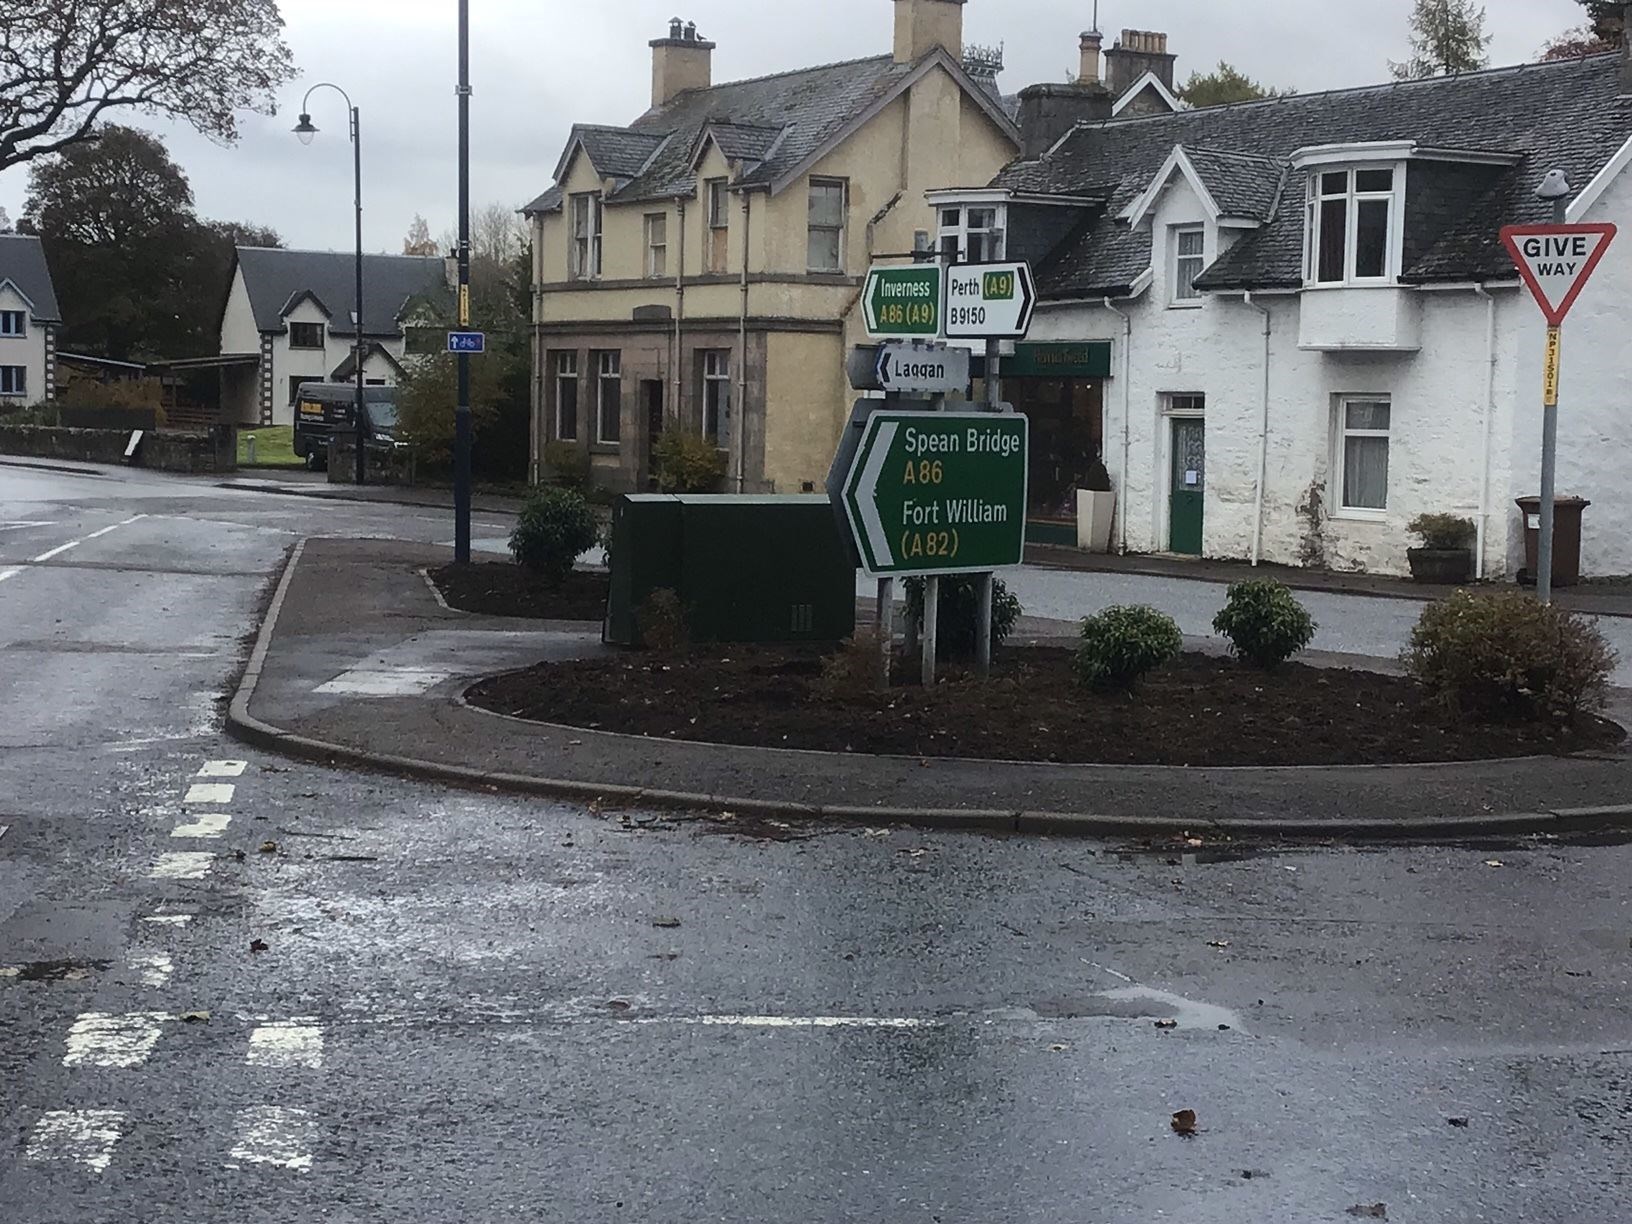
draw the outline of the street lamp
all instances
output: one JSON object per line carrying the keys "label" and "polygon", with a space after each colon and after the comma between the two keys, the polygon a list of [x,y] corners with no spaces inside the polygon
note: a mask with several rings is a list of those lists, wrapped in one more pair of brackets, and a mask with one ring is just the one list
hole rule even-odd
{"label": "street lamp", "polygon": [[310,88],[305,96],[299,122],[293,131],[303,145],[310,146],[318,133],[309,113],[309,101],[313,93],[321,89],[331,89],[340,94],[349,109],[350,121],[350,138],[354,148],[355,211],[356,216],[355,267],[354,357],[356,389],[354,420],[356,437],[355,480],[358,485],[366,484],[366,448],[364,350],[364,283],[362,190],[359,111],[344,90],[325,81]]}

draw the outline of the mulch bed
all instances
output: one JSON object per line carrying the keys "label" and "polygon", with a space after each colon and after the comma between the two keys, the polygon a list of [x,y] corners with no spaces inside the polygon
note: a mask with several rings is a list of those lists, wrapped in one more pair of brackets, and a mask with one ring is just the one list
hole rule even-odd
{"label": "mulch bed", "polygon": [[1088,694],[1074,682],[1067,650],[1040,647],[1004,652],[989,683],[959,676],[929,692],[908,684],[905,664],[891,693],[856,692],[828,699],[813,690],[823,671],[822,656],[813,651],[715,647],[675,660],[644,654],[540,666],[483,682],[468,692],[471,703],[504,715],[657,738],[856,753],[1040,762],[1207,766],[1421,763],[1557,754],[1613,746],[1624,737],[1618,725],[1591,718],[1572,728],[1467,723],[1449,719],[1409,678],[1291,665],[1268,674],[1224,658],[1191,654],[1151,676],[1132,697]]}
{"label": "mulch bed", "polygon": [[477,562],[467,565],[449,565],[430,571],[430,576],[450,606],[462,610],[491,616],[578,621],[602,621],[606,610],[610,581],[607,573],[575,570],[560,588],[549,588],[530,572],[513,563]]}

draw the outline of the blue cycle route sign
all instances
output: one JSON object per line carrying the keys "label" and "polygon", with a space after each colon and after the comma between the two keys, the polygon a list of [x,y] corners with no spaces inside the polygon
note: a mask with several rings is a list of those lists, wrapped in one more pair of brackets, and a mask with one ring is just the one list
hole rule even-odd
{"label": "blue cycle route sign", "polygon": [[480,354],[485,353],[485,333],[479,332],[449,332],[448,336],[447,351],[451,353]]}

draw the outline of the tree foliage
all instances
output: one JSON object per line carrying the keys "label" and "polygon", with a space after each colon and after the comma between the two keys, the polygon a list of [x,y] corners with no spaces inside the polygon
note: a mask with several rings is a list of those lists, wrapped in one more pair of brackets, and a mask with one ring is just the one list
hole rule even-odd
{"label": "tree foliage", "polygon": [[1207,73],[1195,72],[1176,92],[1180,98],[1196,109],[1284,96],[1294,91],[1268,87],[1249,77],[1228,62],[1221,60],[1215,70]]}
{"label": "tree foliage", "polygon": [[0,30],[0,171],[87,140],[109,111],[128,109],[185,122],[212,139],[230,143],[238,137],[237,111],[273,113],[276,90],[295,75],[276,0],[6,0]]}
{"label": "tree foliage", "polygon": [[422,215],[416,213],[403,243],[403,254],[407,256],[432,257],[439,254],[439,247],[431,235],[428,222]]}
{"label": "tree foliage", "polygon": [[1410,22],[1410,57],[1402,62],[1390,62],[1390,69],[1398,80],[1412,80],[1477,70],[1488,66],[1487,50],[1492,37],[1486,30],[1486,10],[1471,0],[1417,0]]}
{"label": "tree foliage", "polygon": [[1618,50],[1624,45],[1626,36],[1626,22],[1621,0],[1578,0],[1586,10],[1587,20],[1585,25],[1565,31],[1543,47],[1541,55],[1543,61],[1566,60]]}
{"label": "tree foliage", "polygon": [[217,352],[221,309],[225,300],[235,244],[281,246],[278,234],[262,227],[200,220],[193,211],[193,195],[186,176],[154,136],[128,127],[105,125],[88,139],[32,164],[22,227],[43,240],[64,314],[62,348],[125,361],[193,356]]}

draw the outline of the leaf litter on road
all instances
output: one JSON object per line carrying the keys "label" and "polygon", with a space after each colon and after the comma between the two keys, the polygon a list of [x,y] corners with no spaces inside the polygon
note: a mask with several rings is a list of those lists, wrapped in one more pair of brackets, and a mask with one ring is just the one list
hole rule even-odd
{"label": "leaf litter on road", "polygon": [[1197,1133],[1197,1113],[1191,1109],[1183,1109],[1173,1113],[1170,1124],[1173,1131],[1181,1136],[1190,1137]]}

